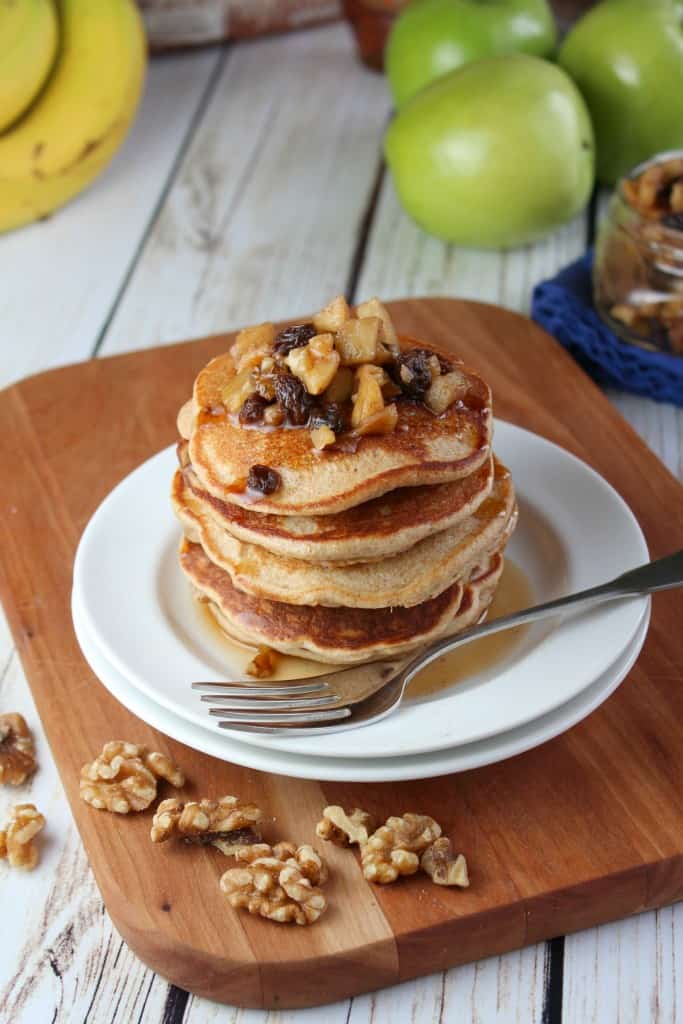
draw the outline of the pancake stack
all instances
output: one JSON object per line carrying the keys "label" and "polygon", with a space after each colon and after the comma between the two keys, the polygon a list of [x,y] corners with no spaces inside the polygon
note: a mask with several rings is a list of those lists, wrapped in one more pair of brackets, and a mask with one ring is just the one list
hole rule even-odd
{"label": "pancake stack", "polygon": [[[179,412],[179,467],[172,484],[172,503],[184,532],[179,561],[199,600],[204,602],[229,638],[250,646],[342,665],[407,654],[442,635],[467,628],[485,615],[503,571],[503,552],[518,517],[510,474],[492,453],[492,400],[486,382],[454,357],[421,340],[398,335],[385,308],[376,298],[354,310],[339,296],[309,322],[277,331],[269,322],[240,332],[231,350],[211,361],[197,376],[192,397]],[[269,665],[263,651],[257,665]]]}

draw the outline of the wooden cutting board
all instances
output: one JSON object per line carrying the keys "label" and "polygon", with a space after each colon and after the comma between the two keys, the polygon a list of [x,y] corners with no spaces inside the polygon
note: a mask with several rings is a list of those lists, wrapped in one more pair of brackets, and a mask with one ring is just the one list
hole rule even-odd
{"label": "wooden cutting board", "polygon": [[[563,736],[501,764],[425,782],[372,785],[305,782],[256,772],[200,755],[147,727],[116,702],[96,680],[80,653],[71,624],[69,608],[72,563],[80,534],[95,508],[117,482],[148,456],[175,440],[175,416],[198,370],[231,339],[226,335],[72,366],[27,379],[0,394],[0,453],[5,474],[0,492],[0,592],[72,810],[109,912],[119,932],[142,960],[177,985],[209,998],[250,1007],[296,1007],[324,1003],[679,900],[683,894],[683,592],[655,595],[651,629],[639,661],[619,690],[599,710]],[[328,803],[365,807],[380,818],[407,810],[433,814],[468,858],[472,886],[464,892],[441,889],[419,875],[383,889],[364,882],[355,853],[325,846],[331,869],[328,912],[313,928],[284,927],[231,910],[217,888],[226,861],[218,851],[171,844],[153,848],[148,837],[151,812],[122,817],[95,811],[78,799],[78,769],[112,738],[123,738],[169,752],[187,774],[186,798],[234,793],[258,803],[272,819],[268,837],[311,841],[321,808]],[[544,435],[588,461],[619,490],[642,523],[653,557],[683,546],[683,489],[559,346],[526,318],[489,306],[442,298],[392,303],[399,329],[452,347],[492,383],[497,415]],[[609,524],[595,523],[609,545]]]}

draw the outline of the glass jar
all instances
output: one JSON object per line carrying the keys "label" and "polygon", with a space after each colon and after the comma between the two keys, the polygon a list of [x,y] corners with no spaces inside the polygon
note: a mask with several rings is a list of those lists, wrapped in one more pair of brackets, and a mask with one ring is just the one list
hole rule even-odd
{"label": "glass jar", "polygon": [[626,341],[648,348],[683,356],[683,150],[658,155],[638,166],[618,184],[598,232],[594,268],[594,297],[597,310],[613,332]]}

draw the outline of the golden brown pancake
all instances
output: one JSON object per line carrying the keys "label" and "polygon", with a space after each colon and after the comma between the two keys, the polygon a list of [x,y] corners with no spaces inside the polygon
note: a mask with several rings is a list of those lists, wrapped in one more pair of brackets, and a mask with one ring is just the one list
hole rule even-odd
{"label": "golden brown pancake", "polygon": [[229,636],[252,646],[265,645],[281,652],[336,664],[351,664],[405,654],[447,632],[463,629],[477,621],[486,610],[502,573],[503,559],[501,552],[492,554],[482,567],[474,567],[472,578],[466,583],[453,585],[431,600],[412,608],[376,609],[334,608],[285,604],[255,597],[238,590],[232,585],[229,575],[212,563],[200,546],[184,540],[180,552],[180,563],[200,599],[208,601],[210,609]]}
{"label": "golden brown pancake", "polygon": [[410,607],[421,604],[469,574],[470,568],[498,546],[510,528],[515,501],[510,474],[498,463],[498,472],[489,498],[470,516],[454,526],[425,538],[407,550],[378,562],[323,565],[275,555],[260,546],[239,541],[205,512],[205,504],[198,500],[180,470],[175,474],[172,496],[174,508],[189,540],[200,544],[211,561],[229,574],[233,585],[238,589],[258,597],[291,604],[337,606],[368,609]]}
{"label": "golden brown pancake", "polygon": [[[472,515],[489,495],[493,485],[494,463],[490,457],[482,467],[463,479],[436,485],[398,489],[333,516],[281,516],[259,512],[220,500],[202,489],[190,465],[185,470],[187,484],[202,507],[202,512],[242,542],[258,545],[279,556],[321,563],[345,563],[377,561],[406,550],[426,537],[450,527]],[[181,465],[187,456],[187,442],[180,442],[179,453]]]}
{"label": "golden brown pancake", "polygon": [[[228,352],[211,361],[195,379],[191,416],[185,406],[179,417],[179,427],[186,437],[190,432],[189,457],[202,488],[219,499],[261,512],[283,515],[327,515],[341,512],[400,487],[443,483],[465,477],[483,465],[489,456],[492,427],[490,390],[478,375],[462,367],[470,385],[465,399],[452,405],[438,417],[421,403],[397,399],[398,423],[392,433],[366,436],[343,435],[338,444],[320,453],[313,447],[309,431],[305,428],[244,426],[221,405],[223,391],[236,372]],[[270,495],[256,495],[246,489],[246,479],[252,465],[265,465],[279,472],[282,485]],[[438,350],[414,339],[402,338],[401,344]]]}

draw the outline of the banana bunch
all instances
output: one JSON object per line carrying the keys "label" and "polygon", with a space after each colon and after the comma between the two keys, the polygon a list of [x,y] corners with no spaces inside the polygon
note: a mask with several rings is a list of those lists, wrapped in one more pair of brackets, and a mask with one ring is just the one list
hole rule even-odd
{"label": "banana bunch", "polygon": [[0,0],[0,232],[11,229],[48,215],[86,187],[109,162],[123,140],[134,117],[143,88],[146,53],[144,31],[134,0]]}

